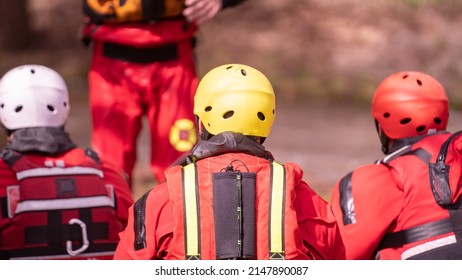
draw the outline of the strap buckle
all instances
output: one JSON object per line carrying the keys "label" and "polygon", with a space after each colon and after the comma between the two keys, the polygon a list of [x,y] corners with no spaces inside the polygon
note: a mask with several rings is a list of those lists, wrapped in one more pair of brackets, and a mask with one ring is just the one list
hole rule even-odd
{"label": "strap buckle", "polygon": [[89,246],[90,241],[89,243],[87,232],[87,228],[85,223],[78,219],[74,218],[69,221],[68,225],[76,224],[80,226],[82,234],[82,246],[79,248],[75,250],[72,249],[72,241],[68,240],[66,242],[66,249],[69,255],[72,256],[76,256],[80,254],[86,250]]}

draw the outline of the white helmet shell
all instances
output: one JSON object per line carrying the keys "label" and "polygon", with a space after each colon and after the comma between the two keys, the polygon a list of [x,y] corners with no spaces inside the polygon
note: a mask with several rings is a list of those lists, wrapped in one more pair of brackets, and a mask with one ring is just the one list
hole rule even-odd
{"label": "white helmet shell", "polygon": [[3,76],[0,81],[0,120],[4,127],[11,130],[22,128],[37,127],[58,127],[64,125],[68,117],[70,109],[68,89],[64,80],[56,71],[45,66],[39,65],[24,65],[12,69]]}

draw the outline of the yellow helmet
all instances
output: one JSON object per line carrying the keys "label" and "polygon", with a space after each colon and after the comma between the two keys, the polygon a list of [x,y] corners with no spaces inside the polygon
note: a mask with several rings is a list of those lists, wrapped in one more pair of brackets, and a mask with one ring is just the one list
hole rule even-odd
{"label": "yellow helmet", "polygon": [[268,137],[275,117],[275,95],[272,85],[264,74],[250,66],[238,64],[229,64],[217,67],[208,72],[199,83],[194,100],[194,113],[199,119],[205,129],[210,133],[214,135],[227,131],[237,132],[250,136]]}

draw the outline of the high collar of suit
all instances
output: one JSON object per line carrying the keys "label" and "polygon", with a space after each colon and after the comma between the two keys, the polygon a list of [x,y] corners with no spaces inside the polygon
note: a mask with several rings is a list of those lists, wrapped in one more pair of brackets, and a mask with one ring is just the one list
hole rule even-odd
{"label": "high collar of suit", "polygon": [[411,137],[395,140],[395,141],[392,146],[389,153],[387,154],[390,154],[398,150],[407,145],[412,145],[418,142],[424,138],[431,135],[444,134],[449,132],[445,131],[439,131],[433,133]]}
{"label": "high collar of suit", "polygon": [[205,158],[227,153],[244,153],[260,157],[269,159],[269,160],[273,159],[272,155],[267,151],[266,151],[264,146],[251,138],[240,133],[230,132],[224,132],[213,136],[207,140],[202,140],[197,143],[186,158],[186,163],[190,163]]}
{"label": "high collar of suit", "polygon": [[53,155],[62,153],[76,147],[70,138],[69,134],[65,132],[63,127],[36,127],[32,128],[23,128],[15,130],[12,135],[12,139],[7,143],[6,147],[19,152],[33,152]]}

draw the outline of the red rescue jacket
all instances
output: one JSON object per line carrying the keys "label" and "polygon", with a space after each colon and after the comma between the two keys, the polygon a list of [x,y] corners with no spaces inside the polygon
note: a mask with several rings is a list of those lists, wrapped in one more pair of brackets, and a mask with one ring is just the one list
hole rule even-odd
{"label": "red rescue jacket", "polygon": [[438,134],[406,140],[399,148],[375,164],[361,167],[348,174],[338,182],[332,193],[331,204],[339,223],[349,259],[452,259],[461,257],[460,229],[462,218],[459,199],[462,194],[460,188],[462,137],[459,136],[447,143],[450,133],[439,133]]}
{"label": "red rescue jacket", "polygon": [[297,165],[290,163],[280,164],[264,158],[244,153],[227,153],[204,158],[184,167],[180,165],[172,167],[167,173],[167,182],[156,186],[137,201],[130,209],[128,225],[120,235],[120,241],[113,259],[345,259],[345,251],[336,222],[326,201],[316,194],[302,179],[303,173]]}
{"label": "red rescue jacket", "polygon": [[[291,164],[283,165],[275,161],[253,165],[254,161],[235,161],[234,165],[240,165],[239,169],[235,170],[230,156],[211,159],[204,159],[183,167],[176,167],[170,170],[167,175],[168,187],[174,210],[175,221],[172,241],[168,251],[167,258],[172,259],[307,259],[311,257],[306,247],[304,247],[293,203],[295,199],[295,187],[299,178],[299,168]],[[195,184],[189,184],[184,182],[198,182]],[[219,171],[228,166],[227,170]]]}

